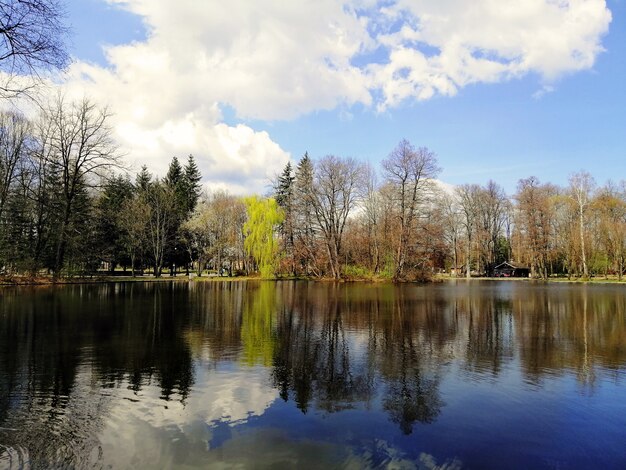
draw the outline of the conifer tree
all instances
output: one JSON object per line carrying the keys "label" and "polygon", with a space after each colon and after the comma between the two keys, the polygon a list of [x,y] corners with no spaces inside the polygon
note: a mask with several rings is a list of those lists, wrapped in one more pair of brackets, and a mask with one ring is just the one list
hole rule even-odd
{"label": "conifer tree", "polygon": [[184,181],[186,192],[186,210],[188,217],[194,211],[200,195],[201,189],[200,181],[202,177],[194,157],[190,153],[187,163],[184,168]]}
{"label": "conifer tree", "polygon": [[140,191],[144,192],[148,190],[148,188],[152,181],[152,174],[149,173],[146,165],[143,165],[140,172],[137,175],[135,181],[135,187]]}
{"label": "conifer tree", "polygon": [[314,270],[315,248],[315,236],[313,224],[314,218],[312,199],[314,197],[313,188],[313,177],[314,175],[313,164],[306,151],[299,163],[295,173],[293,198],[294,196],[294,228],[295,254],[302,269],[307,274]]}
{"label": "conifer tree", "polygon": [[294,212],[293,208],[294,198],[294,185],[295,177],[292,170],[291,162],[288,162],[282,173],[278,178],[275,189],[275,198],[277,203],[282,210],[285,218],[278,229],[282,239],[282,249],[289,263],[289,268],[292,274],[296,275],[296,266],[294,252]]}

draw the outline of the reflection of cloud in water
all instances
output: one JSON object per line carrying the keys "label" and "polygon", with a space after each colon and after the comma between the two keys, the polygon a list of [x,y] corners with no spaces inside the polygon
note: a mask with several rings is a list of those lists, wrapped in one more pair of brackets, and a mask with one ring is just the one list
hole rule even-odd
{"label": "reflection of cloud in water", "polygon": [[116,398],[99,437],[105,459],[102,463],[116,468],[135,463],[144,468],[196,467],[207,468],[263,468],[286,467],[315,468],[338,467],[352,469],[384,467],[432,470],[437,469],[455,470],[462,467],[456,459],[440,463],[431,455],[423,453],[416,460],[383,439],[357,439],[350,444],[323,439],[310,439],[283,429],[273,427],[259,426],[262,422],[249,419],[262,416],[279,395],[271,385],[266,369],[259,367],[228,370],[211,370],[202,364],[196,367],[194,389],[185,400],[161,400],[159,387],[147,386],[136,395],[131,389],[117,388]]}
{"label": "reflection of cloud in water", "polygon": [[[206,422],[225,421],[232,425],[244,422],[251,416],[260,416],[278,396],[278,391],[271,386],[267,370],[262,368],[244,370],[235,374],[231,372],[210,374],[205,371],[198,378],[198,390],[195,391],[194,402],[191,406],[196,408],[197,414],[204,415]],[[204,384],[200,384],[204,379]]]}
{"label": "reflection of cloud in water", "polygon": [[[113,452],[104,452],[112,459],[107,462],[114,468],[129,462],[138,461],[145,468],[341,468],[350,469],[373,468],[395,468],[429,470],[456,470],[462,468],[461,462],[455,459],[438,463],[437,458],[422,452],[417,460],[413,460],[384,440],[375,440],[351,446],[340,443],[307,439],[294,439],[288,431],[271,428],[228,427],[228,437],[215,446],[212,430],[195,423],[182,429],[137,427],[134,431],[141,433],[143,437],[131,456]],[[126,450],[133,448],[125,445]]]}
{"label": "reflection of cloud in water", "polygon": [[117,389],[115,394],[117,399],[106,419],[104,428],[99,436],[106,462],[114,468],[126,466],[135,462],[145,468],[161,468],[176,465],[207,465],[221,462],[222,458],[208,451],[219,444],[230,442],[238,425],[246,423],[250,417],[262,415],[278,396],[277,391],[271,387],[267,372],[262,368],[249,368],[228,371],[210,370],[201,364],[196,368],[194,390],[186,400],[162,400],[158,386],[146,386],[136,394],[131,390],[123,388]]}
{"label": "reflection of cloud in water", "polygon": [[[112,409],[113,421],[124,420],[131,416],[154,427],[178,427],[182,429],[186,424],[195,420],[200,420],[207,424],[222,422],[232,425],[244,423],[249,417],[262,415],[278,396],[278,392],[272,387],[268,377],[268,371],[262,368],[248,368],[232,371],[209,370],[199,365],[195,372],[195,382],[193,392],[186,400],[173,400],[165,401],[160,398],[160,390],[156,387],[145,387],[137,396],[129,390],[120,390],[119,395],[121,399]],[[136,399],[140,398],[139,404]]]}

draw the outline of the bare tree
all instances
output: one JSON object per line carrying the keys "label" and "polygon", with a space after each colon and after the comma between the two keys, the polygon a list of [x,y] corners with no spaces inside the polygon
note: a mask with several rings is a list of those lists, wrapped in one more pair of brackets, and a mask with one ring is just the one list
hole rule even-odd
{"label": "bare tree", "polygon": [[583,275],[586,279],[590,276],[587,264],[585,240],[585,230],[587,210],[590,202],[591,193],[595,187],[595,182],[592,176],[588,172],[582,171],[570,176],[569,180],[571,197],[575,203],[579,226],[579,230],[581,254],[581,260],[583,271]]}
{"label": "bare tree", "polygon": [[117,222],[122,232],[121,237],[122,244],[131,260],[131,269],[132,277],[135,277],[136,258],[144,246],[146,241],[148,224],[151,213],[151,209],[148,205],[145,197],[137,195],[123,202],[118,215]]}
{"label": "bare tree", "polygon": [[440,171],[435,154],[426,148],[416,148],[406,140],[402,140],[382,163],[384,174],[387,182],[394,190],[397,216],[400,224],[396,253],[396,266],[394,279],[401,280],[404,276],[411,234],[415,228],[415,223],[421,209],[427,200],[432,189],[433,180]]}
{"label": "bare tree", "polygon": [[516,223],[517,236],[522,242],[522,249],[517,251],[517,256],[520,261],[526,260],[530,265],[532,276],[546,279],[548,275],[548,267],[550,260],[550,253],[553,229],[554,209],[553,199],[557,192],[555,187],[549,184],[541,184],[536,177],[532,176],[518,181],[518,190],[515,198],[517,202]]}
{"label": "bare tree", "polygon": [[65,48],[63,41],[68,31],[62,22],[65,13],[57,0],[0,0],[0,71],[4,72],[0,84],[0,96],[7,98],[12,98],[28,92],[39,80],[39,71],[44,70],[59,70],[65,68],[69,62],[69,56]]}
{"label": "bare tree", "polygon": [[369,258],[370,264],[374,273],[378,273],[380,269],[381,265],[380,228],[380,213],[381,211],[380,198],[376,172],[369,164],[365,168],[365,195],[363,203],[363,216],[368,243]]}
{"label": "bare tree", "polygon": [[177,215],[176,211],[177,205],[176,195],[172,187],[162,182],[157,182],[150,185],[142,196],[146,204],[149,208],[149,214],[147,228],[147,234],[148,244],[153,263],[154,273],[154,277],[160,277],[162,273],[163,264],[165,252],[172,238],[172,228],[175,224]]}
{"label": "bare tree", "polygon": [[483,234],[481,241],[483,246],[484,266],[491,272],[495,266],[497,259],[500,238],[503,234],[508,206],[508,199],[503,189],[491,179],[482,190],[479,209],[479,217],[480,227]]}
{"label": "bare tree", "polygon": [[[452,249],[453,267],[455,275],[458,275],[459,245],[460,239],[462,235],[462,229],[463,225],[462,214],[458,200],[457,194],[451,194],[443,193],[438,200],[441,207],[442,220],[445,225],[444,232],[447,242],[451,245]],[[452,275],[452,268],[449,273]]]}
{"label": "bare tree", "polygon": [[59,175],[62,195],[62,210],[61,225],[59,229],[54,271],[57,276],[63,266],[68,234],[77,196],[83,191],[95,185],[115,167],[119,167],[120,156],[114,143],[109,125],[110,114],[106,108],[101,108],[86,98],[68,104],[62,96],[58,96],[54,102],[44,110],[43,117],[49,124],[41,127],[51,134],[45,136],[49,141],[51,152],[46,155],[48,162]]}
{"label": "bare tree", "polygon": [[341,274],[340,263],[341,245],[347,218],[350,213],[356,206],[363,185],[364,175],[364,165],[350,158],[341,158],[330,155],[320,160],[315,166],[315,180],[314,189],[309,198],[320,232],[323,234],[333,278],[339,279]]}
{"label": "bare tree", "polygon": [[477,223],[479,203],[481,188],[475,184],[466,184],[461,186],[457,187],[458,200],[462,215],[462,223],[465,230],[466,240],[466,277],[471,278],[472,248],[472,243],[474,239]]}
{"label": "bare tree", "polygon": [[9,193],[11,187],[18,175],[18,171],[21,165],[25,165],[28,140],[30,139],[31,125],[22,115],[10,112],[3,112],[0,112],[0,222],[1,222],[4,209]]}

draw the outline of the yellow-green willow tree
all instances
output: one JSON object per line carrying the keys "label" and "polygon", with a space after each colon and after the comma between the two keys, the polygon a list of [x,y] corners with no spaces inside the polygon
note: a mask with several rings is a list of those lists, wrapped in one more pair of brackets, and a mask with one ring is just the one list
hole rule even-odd
{"label": "yellow-green willow tree", "polygon": [[283,213],[274,198],[260,198],[257,196],[252,196],[244,199],[248,218],[244,225],[243,229],[245,237],[244,246],[247,254],[253,257],[257,265],[262,278],[273,278],[278,267],[279,255],[278,244],[276,236],[277,227],[282,223],[284,217]]}

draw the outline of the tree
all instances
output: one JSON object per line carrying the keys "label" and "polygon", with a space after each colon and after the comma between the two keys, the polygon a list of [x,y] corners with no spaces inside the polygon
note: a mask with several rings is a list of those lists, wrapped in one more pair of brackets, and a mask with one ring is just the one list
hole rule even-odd
{"label": "tree", "polygon": [[581,260],[584,278],[589,278],[589,273],[587,263],[587,259],[585,241],[585,230],[587,210],[590,202],[591,193],[595,187],[595,182],[592,176],[587,172],[581,171],[570,176],[569,182],[570,184],[570,196],[575,203],[578,220],[579,229]]}
{"label": "tree", "polygon": [[17,177],[20,166],[25,164],[26,156],[31,135],[31,125],[21,114],[3,111],[0,114],[0,222],[2,219],[2,215],[9,193],[10,189]]}
{"label": "tree", "polygon": [[183,230],[186,244],[191,257],[195,254],[197,276],[201,276],[206,262],[215,246],[214,225],[215,220],[213,208],[208,200],[203,200],[197,204],[193,214],[188,220],[183,223],[182,230]]}
{"label": "tree", "polygon": [[313,204],[314,194],[313,188],[314,170],[312,161],[306,152],[299,162],[295,172],[294,191],[294,255],[299,260],[300,268],[306,275],[315,270],[315,258],[316,254]]}
{"label": "tree", "polygon": [[467,184],[456,187],[458,201],[462,216],[462,224],[465,231],[466,239],[466,262],[465,260],[466,276],[469,280],[471,276],[472,252],[472,242],[474,238],[476,228],[480,194],[481,192],[480,186],[473,184]]}
{"label": "tree", "polygon": [[101,108],[86,98],[68,104],[62,96],[58,96],[55,102],[44,110],[44,119],[48,121],[50,153],[45,155],[50,159],[48,163],[54,167],[60,178],[62,201],[62,213],[58,235],[54,268],[55,277],[59,275],[64,263],[70,226],[75,212],[77,199],[85,191],[107,177],[112,168],[119,167],[119,155],[109,125],[110,114],[106,108]]}
{"label": "tree", "polygon": [[596,217],[598,220],[599,243],[603,246],[606,257],[607,264],[606,269],[611,262],[612,268],[617,273],[619,281],[622,279],[626,252],[626,200],[613,183],[608,182],[598,193],[594,201]]}
{"label": "tree", "polygon": [[152,175],[149,173],[146,165],[143,165],[140,171],[137,175],[135,181],[135,186],[138,190],[143,192],[147,191],[152,181]]}
{"label": "tree", "polygon": [[173,189],[167,184],[163,182],[158,182],[151,185],[148,190],[143,196],[145,199],[145,203],[149,208],[149,214],[147,228],[148,247],[149,246],[152,259],[155,277],[161,276],[166,251],[172,240],[172,228],[176,222],[176,196]]}
{"label": "tree", "polygon": [[187,215],[189,215],[194,211],[200,195],[201,189],[200,182],[202,178],[201,174],[193,156],[190,154],[187,162],[184,168],[183,181],[184,181],[186,196],[186,207],[185,207]]}
{"label": "tree", "polygon": [[426,148],[416,149],[408,140],[402,140],[382,163],[384,174],[387,182],[394,190],[396,213],[399,220],[399,233],[397,244],[395,261],[396,263],[394,279],[399,281],[405,277],[405,269],[410,246],[410,237],[415,228],[415,223],[420,211],[423,207],[432,189],[432,181],[440,171],[435,154]]}
{"label": "tree", "polygon": [[117,224],[120,230],[120,243],[129,257],[131,262],[131,273],[134,278],[136,274],[136,261],[146,242],[148,227],[151,216],[151,209],[148,203],[148,199],[143,192],[123,201],[117,217]]}
{"label": "tree", "polygon": [[[69,64],[69,56],[62,41],[67,34],[67,29],[62,23],[64,13],[58,0],[1,0],[0,5],[0,71],[6,73],[0,86],[0,96],[7,98],[12,98],[28,92],[38,80],[40,70],[61,70]],[[30,75],[32,80],[24,81],[23,75]]]}
{"label": "tree", "polygon": [[291,162],[288,162],[278,179],[275,185],[275,199],[277,203],[282,210],[284,215],[284,219],[280,226],[279,231],[282,238],[282,249],[289,264],[289,269],[294,276],[296,273],[296,266],[294,248],[294,185],[295,177],[292,170]]}
{"label": "tree", "polygon": [[248,219],[244,225],[245,240],[244,245],[247,253],[254,258],[258,266],[260,274],[262,278],[270,278],[275,275],[278,265],[278,248],[275,236],[276,229],[283,220],[283,214],[275,199],[271,198],[262,199],[256,196],[245,198]]}
{"label": "tree", "polygon": [[494,266],[505,260],[500,257],[499,251],[501,247],[500,241],[503,236],[508,208],[508,199],[503,189],[491,179],[482,190],[479,199],[479,205],[478,209],[479,219],[479,226],[481,233],[480,241],[482,246],[483,265],[491,276]]}
{"label": "tree", "polygon": [[121,240],[122,230],[119,224],[119,214],[125,202],[133,197],[133,185],[127,176],[119,175],[110,178],[105,182],[102,191],[97,199],[95,206],[95,222],[97,233],[99,249],[98,254],[109,264],[109,268],[112,272],[116,265],[122,261],[126,252]]}
{"label": "tree", "polygon": [[515,196],[517,203],[517,215],[516,220],[517,236],[521,238],[523,249],[521,253],[518,249],[517,257],[521,261],[526,260],[530,265],[532,277],[536,276],[546,279],[548,275],[548,267],[550,260],[552,222],[554,217],[553,198],[556,193],[556,188],[548,184],[541,184],[535,176],[518,181],[518,190]]}
{"label": "tree", "polygon": [[462,229],[463,223],[461,210],[459,206],[457,194],[449,194],[445,193],[439,198],[438,202],[441,208],[442,218],[444,225],[444,235],[452,250],[452,265],[453,269],[450,269],[450,276],[453,273],[458,276],[459,249],[459,244],[462,234]]}
{"label": "tree", "polygon": [[[8,260],[7,255],[15,262],[20,257],[14,252],[16,243],[24,238],[21,236],[27,232],[27,217],[24,211],[28,203],[27,199],[28,195],[23,184],[29,177],[27,173],[28,160],[32,149],[32,136],[30,123],[21,114],[2,111],[0,115],[0,266],[5,264]],[[10,211],[7,215],[7,205]],[[23,254],[26,247],[22,247]]]}
{"label": "tree", "polygon": [[313,209],[317,225],[323,235],[329,261],[331,274],[334,279],[339,279],[341,275],[340,261],[342,240],[347,219],[351,211],[355,208],[364,184],[364,165],[350,158],[341,158],[330,155],[318,161],[315,167],[315,173],[313,191],[307,197],[307,201]]}

